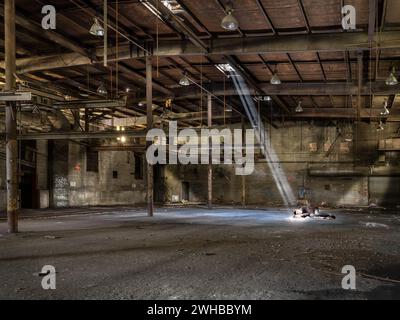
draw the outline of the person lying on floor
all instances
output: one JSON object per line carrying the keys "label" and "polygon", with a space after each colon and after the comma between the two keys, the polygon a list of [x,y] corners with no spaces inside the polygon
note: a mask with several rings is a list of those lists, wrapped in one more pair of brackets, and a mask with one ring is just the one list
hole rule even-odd
{"label": "person lying on floor", "polygon": [[294,210],[293,214],[293,218],[317,218],[329,220],[333,220],[337,218],[333,215],[324,213],[320,213],[320,211],[318,207],[317,207],[313,209],[312,208],[307,206],[303,206],[303,207]]}
{"label": "person lying on floor", "polygon": [[304,207],[306,206],[299,208],[294,210],[293,213],[293,217],[296,218],[304,218],[311,217],[312,212],[313,213],[309,207]]}

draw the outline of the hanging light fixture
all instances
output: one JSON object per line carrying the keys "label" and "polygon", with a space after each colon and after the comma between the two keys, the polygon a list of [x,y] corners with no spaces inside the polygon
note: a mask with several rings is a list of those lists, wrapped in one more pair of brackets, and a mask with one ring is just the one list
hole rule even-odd
{"label": "hanging light fixture", "polygon": [[397,85],[398,84],[398,80],[396,76],[396,69],[397,68],[393,67],[387,79],[386,80],[386,85],[391,86]]}
{"label": "hanging light fixture", "polygon": [[271,79],[270,83],[273,85],[280,85],[281,83],[281,81],[278,76],[276,72],[275,71]]}
{"label": "hanging light fixture", "polygon": [[103,83],[98,87],[97,92],[98,93],[104,95],[106,95],[108,92],[104,84]]}
{"label": "hanging light fixture", "polygon": [[304,110],[302,106],[302,102],[301,99],[298,103],[298,104],[295,110],[296,113],[302,113]]}
{"label": "hanging light fixture", "polygon": [[387,116],[390,115],[390,112],[388,108],[388,102],[389,101],[385,100],[383,108],[380,114],[383,116]]}
{"label": "hanging light fixture", "polygon": [[94,20],[94,22],[90,29],[89,33],[95,36],[103,37],[104,35],[104,30],[103,26],[99,23],[99,21],[97,17],[95,17]]}
{"label": "hanging light fixture", "polygon": [[190,81],[187,76],[185,72],[183,76],[180,80],[179,83],[182,86],[188,86],[190,85]]}
{"label": "hanging light fixture", "polygon": [[379,132],[384,131],[384,125],[381,119],[380,122],[377,128],[378,133]]}
{"label": "hanging light fixture", "polygon": [[233,6],[231,2],[229,2],[226,8],[226,12],[227,14],[223,19],[221,23],[221,27],[226,30],[231,31],[236,31],[239,27],[239,23],[235,16],[233,15],[234,9],[233,11]]}

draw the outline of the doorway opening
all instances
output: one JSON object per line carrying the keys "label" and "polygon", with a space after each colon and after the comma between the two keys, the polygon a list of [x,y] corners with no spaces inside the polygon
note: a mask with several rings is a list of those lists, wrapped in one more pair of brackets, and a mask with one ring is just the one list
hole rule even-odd
{"label": "doorway opening", "polygon": [[184,201],[188,201],[189,203],[190,199],[190,186],[189,182],[182,182],[182,200]]}
{"label": "doorway opening", "polygon": [[20,207],[24,209],[37,209],[39,206],[39,194],[37,188],[36,158],[36,141],[22,141],[19,146],[20,150],[20,167],[19,165],[20,177],[19,187],[20,193]]}
{"label": "doorway opening", "polygon": [[20,184],[20,199],[21,203],[20,204],[21,208],[26,209],[37,209],[38,207],[38,196],[36,178],[36,174],[31,172],[25,171],[21,177]]}

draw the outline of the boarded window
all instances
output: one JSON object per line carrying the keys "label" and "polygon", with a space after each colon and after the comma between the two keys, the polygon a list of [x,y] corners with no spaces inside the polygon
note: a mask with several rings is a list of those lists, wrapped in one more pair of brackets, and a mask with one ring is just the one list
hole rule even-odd
{"label": "boarded window", "polygon": [[144,177],[143,170],[143,157],[135,154],[135,179],[138,180],[143,180],[143,175]]}
{"label": "boarded window", "polygon": [[87,160],[86,164],[87,172],[93,172],[98,173],[99,171],[99,153],[96,151],[88,151],[87,154]]}
{"label": "boarded window", "polygon": [[113,171],[113,179],[118,179],[118,171]]}
{"label": "boarded window", "polygon": [[316,152],[318,151],[318,147],[317,143],[311,143],[310,142],[309,147],[310,152]]}

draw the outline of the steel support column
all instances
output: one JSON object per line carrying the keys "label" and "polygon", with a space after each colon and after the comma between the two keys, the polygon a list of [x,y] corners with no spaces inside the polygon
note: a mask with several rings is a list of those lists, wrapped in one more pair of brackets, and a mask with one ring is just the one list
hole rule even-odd
{"label": "steel support column", "polygon": [[[7,190],[7,207],[8,227],[10,233],[18,233],[18,181],[17,168],[18,158],[17,136],[16,113],[16,102],[7,102],[6,109],[6,168]],[[16,81],[15,77],[16,67],[16,50],[15,27],[15,0],[5,0],[4,10],[5,44],[5,76],[6,80],[5,87],[5,91],[14,91],[16,88]]]}
{"label": "steel support column", "polygon": [[[246,204],[246,176],[242,174],[241,179],[242,194],[241,197],[242,205],[245,206]],[[244,154],[245,150],[246,149],[244,149],[246,137],[244,136],[246,135],[245,122],[243,116],[241,120],[242,138],[242,143],[243,149],[242,151]],[[245,166],[245,165],[246,164],[242,165]]]}
{"label": "steel support column", "polygon": [[355,125],[356,135],[355,133],[356,138],[355,145],[355,151],[358,157],[359,145],[359,135],[361,116],[361,110],[363,97],[362,96],[363,74],[363,52],[361,51],[357,54],[358,79],[358,83],[357,104],[357,119]]}
{"label": "steel support column", "polygon": [[[213,186],[212,179],[213,179],[212,158],[212,148],[210,148],[209,162],[208,167],[208,191],[207,204],[209,209],[212,209],[212,204]],[[211,129],[212,127],[212,96],[208,93],[207,100],[207,118],[208,128]],[[212,140],[210,136],[209,141],[210,146],[212,146]]]}
{"label": "steel support column", "polygon": [[[152,105],[153,107],[152,86],[152,56],[146,56],[146,90],[147,112],[147,131],[151,130],[153,126],[153,112]],[[147,163],[147,192],[148,212],[148,216],[151,217],[154,215],[154,179],[153,166]]]}

